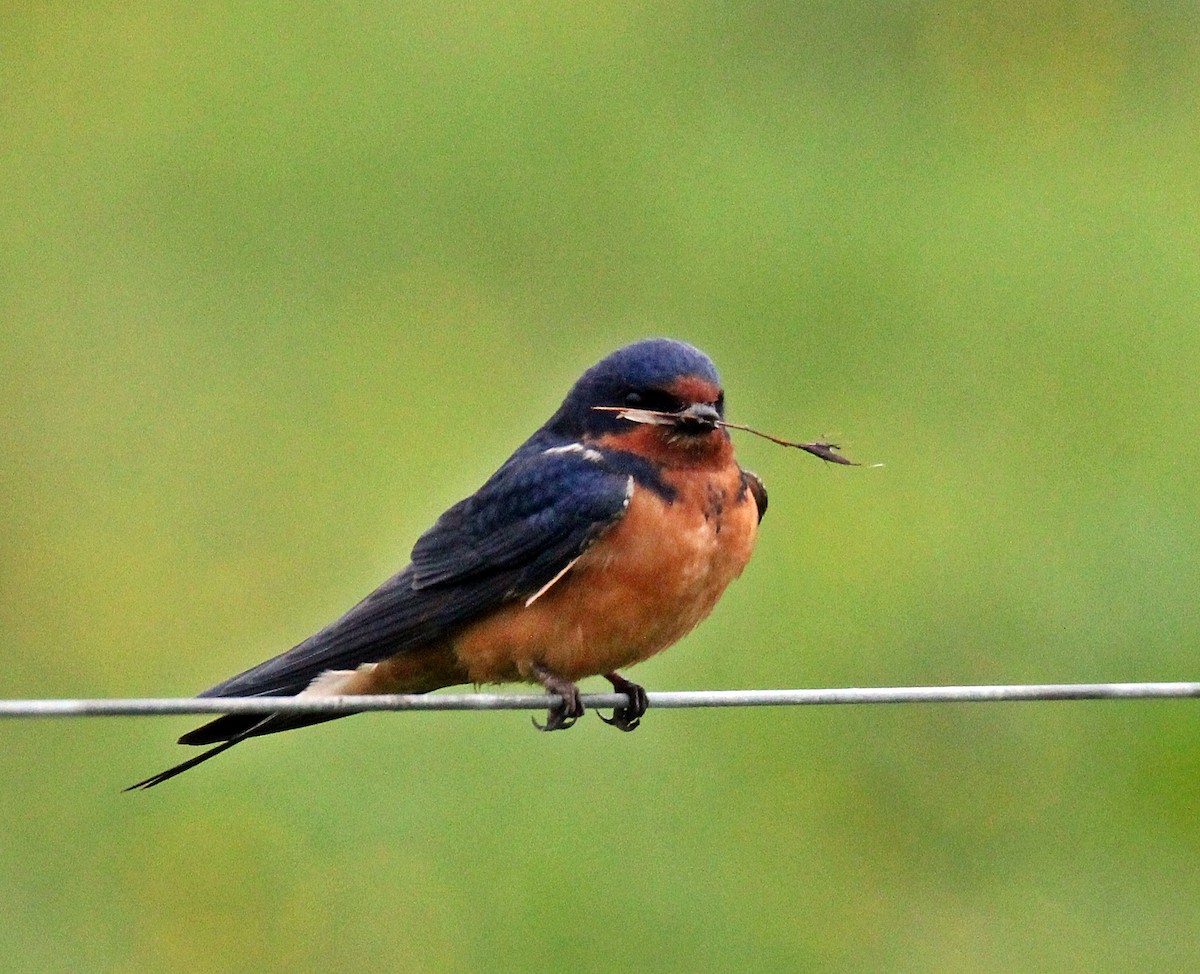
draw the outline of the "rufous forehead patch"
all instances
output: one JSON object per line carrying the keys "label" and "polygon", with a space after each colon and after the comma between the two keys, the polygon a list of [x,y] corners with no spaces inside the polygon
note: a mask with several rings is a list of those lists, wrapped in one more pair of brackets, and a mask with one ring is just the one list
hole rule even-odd
{"label": "rufous forehead patch", "polygon": [[717,385],[698,376],[682,376],[667,387],[668,392],[686,402],[701,403],[714,403],[722,390]]}

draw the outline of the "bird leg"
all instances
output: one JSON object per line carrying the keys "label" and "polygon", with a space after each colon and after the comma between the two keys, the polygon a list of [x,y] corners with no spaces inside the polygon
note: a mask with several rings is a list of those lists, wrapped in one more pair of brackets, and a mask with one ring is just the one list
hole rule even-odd
{"label": "bird leg", "polygon": [[615,671],[603,675],[612,685],[615,692],[626,694],[631,702],[627,705],[615,709],[611,718],[599,717],[606,723],[628,733],[640,725],[640,719],[645,713],[648,707],[648,696],[643,687],[626,679]]}
{"label": "bird leg", "polygon": [[570,728],[584,712],[578,687],[571,681],[559,676],[540,664],[534,664],[531,668],[531,673],[546,690],[548,694],[561,696],[561,702],[549,708],[545,725],[539,724],[536,720],[531,718],[535,727],[542,731],[551,731]]}

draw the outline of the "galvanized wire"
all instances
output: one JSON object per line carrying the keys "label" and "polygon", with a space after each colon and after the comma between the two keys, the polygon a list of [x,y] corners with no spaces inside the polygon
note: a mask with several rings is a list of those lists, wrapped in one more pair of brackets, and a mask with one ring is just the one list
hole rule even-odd
{"label": "galvanized wire", "polygon": [[[309,713],[343,714],[380,711],[542,710],[561,701],[556,695],[528,694],[440,694],[410,695],[107,699],[46,699],[0,700],[0,718],[28,718],[234,714]],[[657,709],[728,707],[925,703],[970,703],[1040,701],[1200,698],[1200,682],[1145,682],[1129,683],[1008,685],[810,689],[675,691],[648,693],[649,707]],[[629,705],[624,693],[583,694],[584,706],[605,709]]]}

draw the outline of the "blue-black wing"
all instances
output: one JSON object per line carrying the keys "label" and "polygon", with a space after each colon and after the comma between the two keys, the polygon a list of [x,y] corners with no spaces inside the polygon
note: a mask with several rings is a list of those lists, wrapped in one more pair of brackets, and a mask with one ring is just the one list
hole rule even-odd
{"label": "blue-black wing", "polygon": [[300,692],[325,670],[349,669],[425,646],[513,599],[527,597],[548,583],[621,518],[628,504],[633,480],[628,473],[606,463],[599,454],[574,450],[546,450],[526,445],[474,494],[449,509],[415,544],[410,565],[375,590],[342,617],[292,649],[204,692],[201,696],[288,695]]}

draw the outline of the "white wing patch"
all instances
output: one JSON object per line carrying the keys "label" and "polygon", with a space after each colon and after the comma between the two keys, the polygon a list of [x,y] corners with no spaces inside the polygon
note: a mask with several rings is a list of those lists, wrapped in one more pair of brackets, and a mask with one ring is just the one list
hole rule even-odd
{"label": "white wing patch", "polygon": [[527,598],[524,604],[526,608],[530,606],[544,594],[570,571],[578,561],[582,554],[573,559],[550,580],[531,596]]}
{"label": "white wing patch", "polygon": [[[552,578],[538,590],[526,599],[524,603],[525,607],[529,607],[548,591],[568,573],[583,556],[584,552],[573,559]],[[635,479],[631,474],[627,480],[625,495],[622,506],[622,511],[627,510],[631,502],[635,488]],[[578,444],[571,444],[569,447],[552,448],[558,452],[567,452],[577,448],[587,451],[584,453],[595,453],[599,457],[599,452],[582,447]]]}
{"label": "white wing patch", "polygon": [[543,451],[543,455],[578,453],[582,455],[584,459],[593,462],[599,462],[603,460],[603,455],[597,450],[587,447],[580,443],[572,443],[568,444],[549,448]]}

